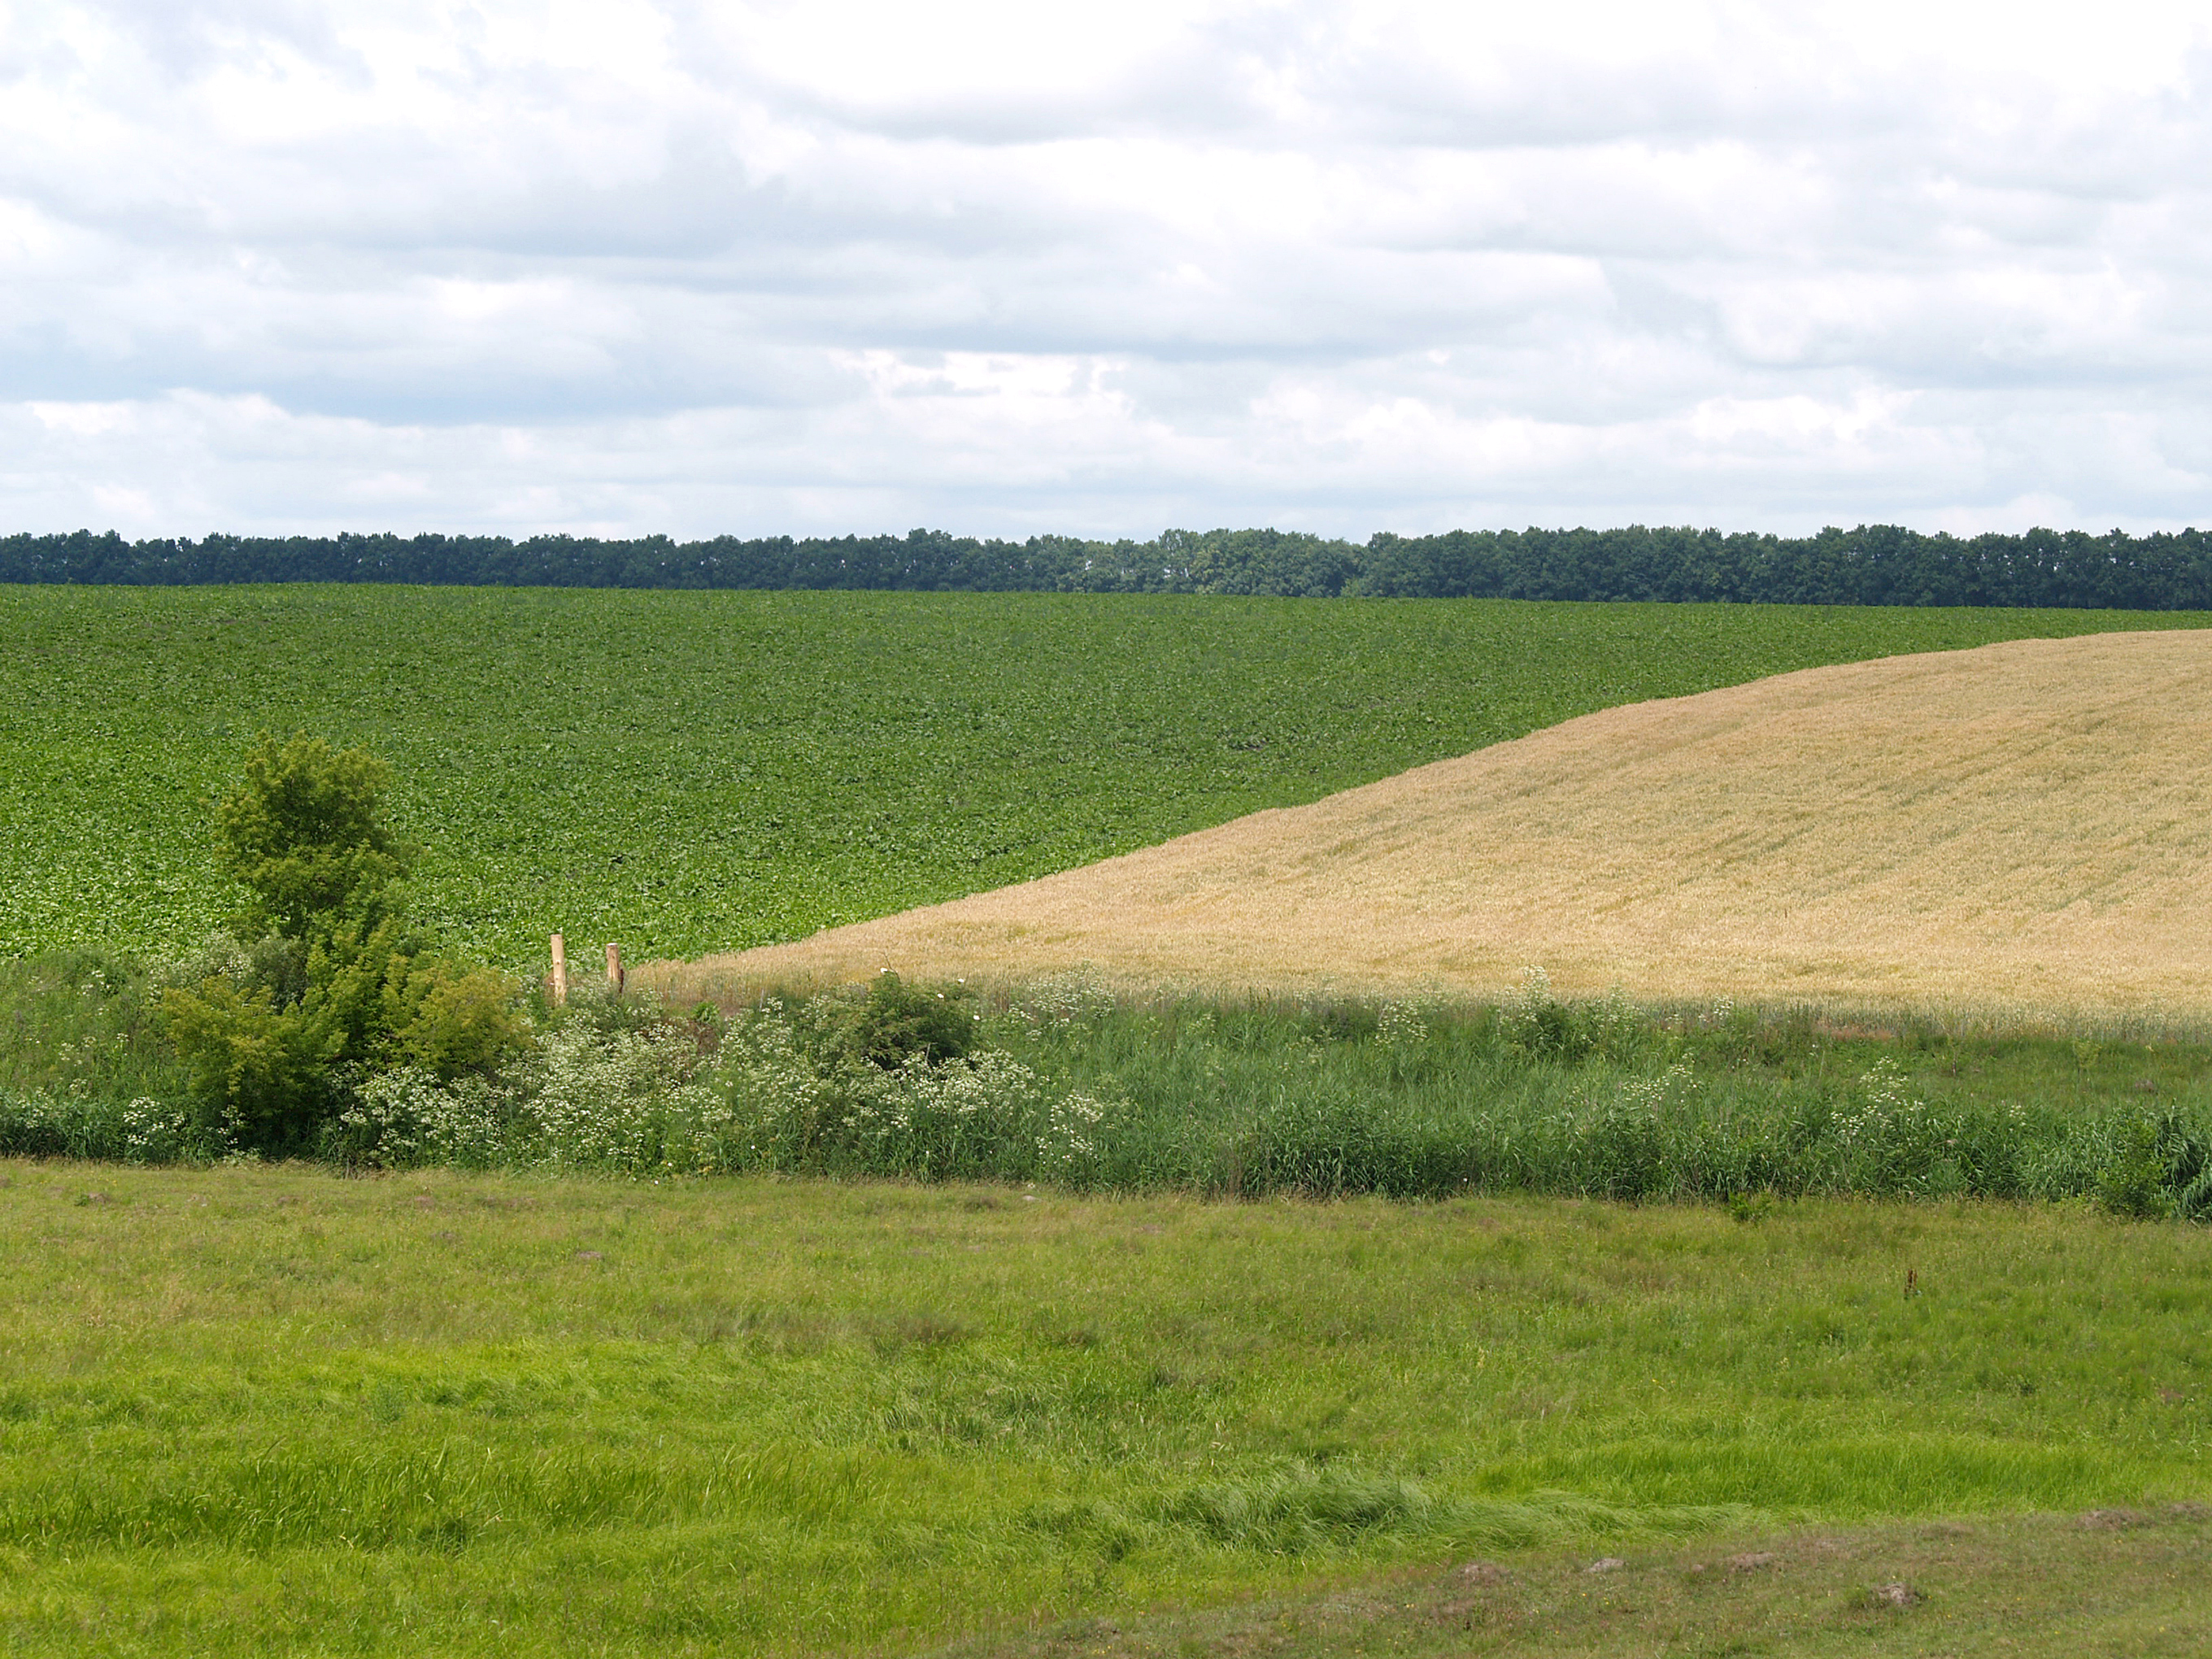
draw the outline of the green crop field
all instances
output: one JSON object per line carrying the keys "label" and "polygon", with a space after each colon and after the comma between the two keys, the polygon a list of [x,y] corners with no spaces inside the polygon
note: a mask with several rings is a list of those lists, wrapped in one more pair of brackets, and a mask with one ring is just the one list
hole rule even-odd
{"label": "green crop field", "polygon": [[767,942],[1087,862],[1267,806],[1292,804],[1619,702],[1692,692],[1799,667],[2030,635],[2204,624],[2204,617],[2087,612],[1002,595],[288,587],[221,589],[0,588],[0,618],[15,664],[0,705],[0,957],[91,942],[146,953],[185,949],[218,927],[233,900],[208,856],[209,800],[259,732],[306,730],[377,750],[395,763],[399,823],[427,848],[417,908],[463,941],[516,968],[536,960],[549,931],[623,941],[634,956],[690,954]]}

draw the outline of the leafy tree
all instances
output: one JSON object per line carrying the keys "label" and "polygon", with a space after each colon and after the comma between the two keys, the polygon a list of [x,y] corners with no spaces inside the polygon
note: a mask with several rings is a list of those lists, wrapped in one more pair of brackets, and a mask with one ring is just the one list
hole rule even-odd
{"label": "leafy tree", "polygon": [[271,931],[290,939],[304,939],[316,922],[340,916],[373,916],[383,903],[387,885],[411,868],[416,850],[396,840],[383,819],[383,793],[390,780],[389,765],[363,749],[336,750],[319,737],[296,736],[281,745],[265,735],[246,762],[241,783],[219,798],[215,816],[222,866],[254,896],[234,925],[241,939],[251,941]]}

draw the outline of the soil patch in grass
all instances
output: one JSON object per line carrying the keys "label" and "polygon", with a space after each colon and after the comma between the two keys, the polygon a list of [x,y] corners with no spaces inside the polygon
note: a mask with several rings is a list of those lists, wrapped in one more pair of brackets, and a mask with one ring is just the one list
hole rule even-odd
{"label": "soil patch in grass", "polygon": [[1205,1610],[1085,1620],[1019,1636],[968,1640],[939,1651],[937,1659],[1339,1659],[1339,1656],[1512,1656],[1626,1659],[1657,1654],[1954,1656],[2078,1653],[2188,1656],[2212,1648],[2211,1524],[2201,1506],[2172,1505],[2139,1513],[2126,1529],[2061,1515],[1855,1528],[1819,1528],[1644,1550],[1607,1573],[1594,1573],[1581,1553],[1556,1551],[1392,1574],[1296,1597]]}

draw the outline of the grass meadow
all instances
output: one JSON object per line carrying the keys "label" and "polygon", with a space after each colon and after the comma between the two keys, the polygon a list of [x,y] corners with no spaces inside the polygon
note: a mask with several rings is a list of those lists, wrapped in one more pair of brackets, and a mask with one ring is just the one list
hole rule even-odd
{"label": "grass meadow", "polygon": [[[1869,1540],[1792,1608],[1873,1627],[1865,1598],[1927,1543],[1897,1521],[2121,1509],[2156,1518],[2205,1496],[2212,1231],[2121,1221],[2080,1206],[1801,1200],[1753,1212],[1502,1196],[1429,1204],[1087,1197],[1000,1185],[563,1180],[425,1171],[354,1181],[297,1165],[165,1170],[16,1160],[1,1166],[0,1622],[14,1651],[562,1652],[1023,1651],[1106,1623],[1169,1651],[1244,1650],[1285,1617],[1322,1635],[1273,1650],[1348,1652],[1393,1624],[1344,1625],[1343,1595],[1386,1599],[1437,1582],[1438,1564],[1497,1559],[1516,1576],[1487,1613],[1502,1639],[1561,1594],[1593,1643],[1646,1603],[1665,1616],[1719,1541],[1782,1534],[1795,1561],[1821,1528]],[[1476,1617],[1425,1589],[1407,1641]],[[2108,1535],[2092,1527],[2050,1545],[2086,1576]],[[1560,1565],[1603,1556],[1645,1576],[1597,1586]]]}
{"label": "grass meadow", "polygon": [[1789,669],[2025,637],[2204,625],[2197,614],[1407,600],[1381,603],[1101,595],[631,592],[302,586],[177,589],[0,586],[0,623],[16,664],[0,714],[0,957],[91,944],[155,957],[198,947],[234,903],[208,855],[209,802],[261,732],[313,731],[392,761],[398,827],[430,850],[417,878],[416,912],[482,955],[534,972],[549,934],[622,942],[634,960],[757,946],[1078,866],[1269,807],[1297,804],[1613,705],[1738,684]]}

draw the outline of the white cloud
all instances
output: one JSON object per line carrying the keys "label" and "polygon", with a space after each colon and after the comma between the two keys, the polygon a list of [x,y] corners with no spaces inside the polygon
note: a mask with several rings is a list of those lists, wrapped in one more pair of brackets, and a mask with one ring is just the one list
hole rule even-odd
{"label": "white cloud", "polygon": [[353,527],[712,532],[907,528],[1148,534],[1166,524],[1272,522],[1340,532],[1637,518],[1784,529],[1878,519],[1963,530],[2025,521],[2146,526],[2212,519],[2204,30],[2185,8],[1899,5],[726,4],[618,0],[29,0],[0,14],[0,518],[24,529],[112,526],[131,533]]}

